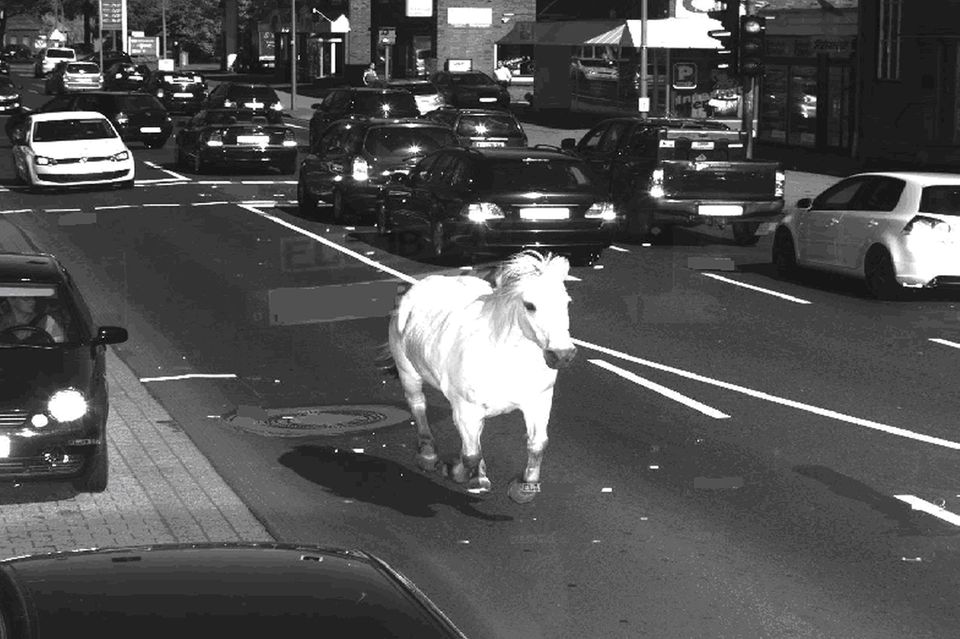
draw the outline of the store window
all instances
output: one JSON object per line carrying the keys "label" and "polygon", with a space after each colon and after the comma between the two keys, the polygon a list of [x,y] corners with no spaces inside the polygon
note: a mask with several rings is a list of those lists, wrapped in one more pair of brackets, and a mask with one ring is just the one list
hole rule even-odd
{"label": "store window", "polygon": [[900,40],[902,9],[902,0],[879,0],[879,13],[878,54],[877,79],[882,80],[900,80]]}
{"label": "store window", "polygon": [[816,66],[768,64],[764,78],[758,137],[762,139],[794,145],[812,147],[816,145],[817,120],[819,116],[817,100],[817,71]]}

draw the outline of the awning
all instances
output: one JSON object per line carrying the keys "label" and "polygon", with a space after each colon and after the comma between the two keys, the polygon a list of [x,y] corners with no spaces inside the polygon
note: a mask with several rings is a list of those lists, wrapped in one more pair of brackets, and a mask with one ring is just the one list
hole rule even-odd
{"label": "awning", "polygon": [[510,32],[495,43],[499,45],[512,44],[575,46],[586,44],[588,40],[598,37],[618,28],[623,28],[624,20],[602,20],[600,21],[571,21],[542,23],[524,22],[518,22]]}
{"label": "awning", "polygon": [[[602,20],[597,21],[571,21],[542,23],[518,22],[511,31],[498,41],[498,45],[512,44],[573,46],[588,45],[608,45],[640,48],[642,20]],[[720,49],[719,41],[709,36],[707,31],[723,29],[720,21],[709,19],[704,14],[702,18],[672,18],[648,20],[647,31],[647,48],[696,49]]]}
{"label": "awning", "polygon": [[594,45],[620,45],[623,39],[624,33],[626,29],[626,25],[620,25],[612,29],[588,40],[583,44]]}
{"label": "awning", "polygon": [[[705,16],[701,18],[672,18],[653,20],[648,21],[646,47],[651,48],[690,49],[717,49],[721,48],[720,42],[707,34],[712,30],[723,30],[720,21],[710,19]],[[626,32],[620,46],[640,48],[641,42],[642,20],[628,20]]]}

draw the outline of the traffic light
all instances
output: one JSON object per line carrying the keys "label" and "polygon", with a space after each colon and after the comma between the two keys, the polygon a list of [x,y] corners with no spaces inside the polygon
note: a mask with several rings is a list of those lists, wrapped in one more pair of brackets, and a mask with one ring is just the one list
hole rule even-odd
{"label": "traffic light", "polygon": [[754,15],[750,15],[740,18],[739,51],[738,58],[740,74],[747,76],[759,76],[763,74],[763,62],[765,47],[765,18]]}
{"label": "traffic light", "polygon": [[741,0],[716,0],[713,10],[707,11],[707,16],[721,23],[723,29],[707,31],[709,36],[720,41],[722,48],[717,52],[721,57],[721,61],[717,66],[722,69],[727,69],[732,73],[737,73],[738,65],[738,55],[739,51],[738,42],[740,27]]}

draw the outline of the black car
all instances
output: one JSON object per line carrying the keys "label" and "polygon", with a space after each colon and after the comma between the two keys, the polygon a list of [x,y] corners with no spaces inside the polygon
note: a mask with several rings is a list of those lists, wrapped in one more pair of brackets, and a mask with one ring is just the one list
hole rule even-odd
{"label": "black car", "polygon": [[51,99],[39,107],[35,109],[26,106],[21,103],[19,107],[10,114],[5,124],[5,132],[9,140],[12,142],[15,136],[17,130],[21,129],[30,114],[35,113],[41,113],[59,111],[67,111],[72,110],[71,105],[77,96],[73,95],[61,95]]}
{"label": "black car", "polygon": [[16,85],[7,77],[0,77],[0,114],[9,114],[19,111],[21,105],[22,95],[21,96],[22,89]]}
{"label": "black car", "polygon": [[85,93],[69,96],[61,96],[71,98],[68,108],[54,110],[71,110],[94,111],[102,113],[109,118],[125,142],[134,141],[142,142],[146,148],[158,148],[163,147],[172,132],[172,121],[163,105],[153,96],[142,93],[98,91],[90,91]]}
{"label": "black car", "polygon": [[440,91],[445,104],[456,107],[501,108],[508,108],[510,104],[510,97],[507,89],[482,72],[477,71],[459,72],[441,71],[434,74],[431,79]]}
{"label": "black car", "polygon": [[526,147],[528,143],[527,137],[519,121],[512,112],[505,110],[483,109],[461,109],[450,107],[443,107],[428,114],[424,117],[451,127],[462,146],[470,146],[480,148],[515,147]]}
{"label": "black car", "polygon": [[587,162],[560,151],[541,148],[479,149],[457,147],[441,150],[422,159],[408,175],[395,174],[383,192],[378,213],[378,224],[383,232],[411,231],[426,237],[433,257],[440,258],[459,252],[500,254],[516,252],[525,248],[549,249],[570,256],[573,264],[591,264],[612,241],[619,222],[614,206],[608,201]]}
{"label": "black car", "polygon": [[21,556],[0,561],[0,620],[12,638],[64,636],[151,639],[208,636],[212,627],[216,636],[243,639],[270,637],[318,637],[467,639],[451,620],[409,579],[372,554],[356,550],[261,542],[209,542],[77,550]]}
{"label": "black car", "polygon": [[[121,51],[104,51],[102,60],[103,68],[107,68],[117,62],[134,63],[129,54]],[[81,56],[77,59],[84,61],[94,62],[100,65],[101,61],[100,53],[96,52]]]}
{"label": "black car", "polygon": [[197,73],[183,72],[153,71],[146,82],[143,91],[156,96],[164,105],[169,112],[193,114],[200,110],[207,96],[207,84],[203,76]]}
{"label": "black car", "polygon": [[271,123],[266,116],[232,109],[205,109],[196,114],[176,135],[176,156],[178,166],[192,169],[194,173],[200,174],[215,166],[220,167],[241,165],[277,168],[281,173],[294,174],[297,167],[297,143],[293,130],[285,125],[278,113]]}
{"label": "black car", "polygon": [[[81,492],[101,492],[107,487],[108,471],[106,428],[108,407],[105,367],[105,345],[126,342],[127,330],[112,326],[96,327],[77,286],[61,263],[50,254],[0,253],[0,428],[0,478],[5,480],[44,479],[70,479]],[[25,321],[19,317],[25,306],[32,306],[33,321]]]}
{"label": "black car", "polygon": [[129,62],[118,61],[106,67],[103,75],[104,89],[109,90],[135,91],[143,89],[150,72],[149,68],[145,65],[141,64],[137,65]]}
{"label": "black car", "polygon": [[235,82],[225,82],[216,86],[209,94],[204,103],[203,108],[224,108],[247,109],[257,112],[264,113],[271,111],[282,113],[283,107],[281,102],[274,89],[270,86]]}
{"label": "black car", "polygon": [[405,90],[413,94],[421,115],[428,113],[443,106],[443,101],[437,88],[433,83],[426,79],[408,78],[400,78],[387,80],[379,80],[370,85],[381,88]]}
{"label": "black car", "polygon": [[392,172],[410,170],[419,158],[440,148],[456,144],[456,139],[449,128],[438,124],[415,119],[347,119],[336,122],[325,130],[316,144],[311,146],[309,155],[301,164],[298,185],[298,201],[300,213],[308,216],[317,214],[318,199],[332,202],[332,217],[334,222],[342,223],[348,214],[353,213],[362,219],[372,215],[379,197],[381,187],[387,184],[388,177]]}
{"label": "black car", "polygon": [[5,56],[0,56],[0,75],[9,76],[10,73],[9,64]]}
{"label": "black car", "polygon": [[311,147],[318,140],[321,134],[330,123],[348,117],[354,116],[362,118],[419,118],[420,112],[415,98],[409,91],[397,89],[344,87],[332,89],[321,102],[312,104],[314,111],[309,124],[309,136]]}

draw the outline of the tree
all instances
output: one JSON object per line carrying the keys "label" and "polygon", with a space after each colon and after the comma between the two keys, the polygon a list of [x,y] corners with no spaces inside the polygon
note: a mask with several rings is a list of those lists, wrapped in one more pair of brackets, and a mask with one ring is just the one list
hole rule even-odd
{"label": "tree", "polygon": [[[166,0],[167,39],[170,47],[174,41],[179,41],[181,50],[189,52],[191,58],[208,59],[218,54],[223,12],[217,0]],[[162,31],[162,4],[165,0],[128,0],[128,27],[132,30],[139,30],[151,35],[160,35]]]}

